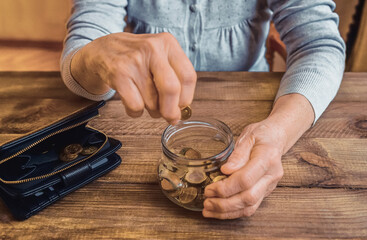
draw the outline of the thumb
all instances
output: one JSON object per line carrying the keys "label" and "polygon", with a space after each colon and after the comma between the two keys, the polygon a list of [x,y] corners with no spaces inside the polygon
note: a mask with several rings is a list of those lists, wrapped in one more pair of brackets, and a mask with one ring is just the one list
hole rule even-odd
{"label": "thumb", "polygon": [[222,173],[229,175],[243,167],[248,161],[249,160],[252,149],[255,143],[255,136],[250,132],[244,131],[238,139],[235,146],[234,150],[230,156],[227,161],[221,168]]}

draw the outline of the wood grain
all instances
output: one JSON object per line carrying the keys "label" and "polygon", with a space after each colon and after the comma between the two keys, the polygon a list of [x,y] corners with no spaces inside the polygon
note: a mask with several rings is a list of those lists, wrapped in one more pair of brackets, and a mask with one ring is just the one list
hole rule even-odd
{"label": "wood grain", "polygon": [[[7,134],[26,133],[33,129],[48,125],[52,120],[68,114],[90,102],[76,96],[71,96],[68,100],[58,99],[37,99],[30,101],[26,98],[22,99],[5,99],[0,102],[0,107],[4,110],[0,112],[0,133]],[[333,102],[319,120],[314,127],[305,133],[304,137],[333,138],[367,138],[367,102]],[[244,101],[203,100],[192,103],[193,114],[193,118],[215,118],[219,119],[228,125],[231,129],[234,135],[237,137],[248,124],[260,121],[266,118],[271,111],[272,101]],[[101,117],[91,122],[92,126],[104,131],[108,134],[115,134],[124,135],[128,134],[141,135],[161,135],[167,124],[163,119],[151,119],[146,112],[140,119],[133,119],[126,115],[123,105],[120,101],[109,101],[100,111]],[[33,119],[40,119],[37,121],[30,121]]]}
{"label": "wood grain", "polygon": [[[365,102],[333,102],[318,121],[315,126],[305,133],[303,137],[334,138],[367,138],[367,101]],[[266,118],[271,111],[272,101],[234,101],[212,100],[201,100],[199,101],[194,101],[192,105],[193,113],[193,118],[201,118],[206,117],[219,119],[228,125],[231,129],[234,135],[238,136],[248,124],[260,121]],[[163,129],[167,127],[167,123],[161,119],[151,119],[146,112],[139,120],[133,119],[127,116],[121,101],[110,101],[101,111],[101,117],[91,122],[91,125],[104,131],[109,134],[115,134],[124,135],[128,134],[141,135],[162,135]]]}
{"label": "wood grain", "polygon": [[[367,170],[367,139],[347,139],[343,140],[331,138],[327,139],[311,138],[307,138],[299,140],[282,159],[284,171],[284,176],[278,185],[286,187],[299,187],[354,188],[367,188]],[[152,184],[156,182],[157,178],[157,164],[161,156],[161,145],[159,136],[114,135],[110,135],[123,143],[123,147],[118,152],[123,161],[121,166],[114,171],[108,177],[97,181],[123,183],[131,183]]]}
{"label": "wood grain", "polygon": [[0,102],[0,120],[0,135],[6,135],[1,137],[0,138],[0,145],[4,144],[5,142],[9,140],[10,136],[19,137],[33,132],[50,125],[88,106],[94,102],[78,97],[73,97],[69,99],[36,99],[31,101],[28,99],[15,99],[17,100],[6,99]]}
{"label": "wood grain", "polygon": [[[258,211],[250,218],[223,221],[212,219],[204,219],[199,212],[190,212],[175,205],[164,197],[157,185],[129,185],[94,182],[61,200],[25,222],[14,222],[0,202],[1,236],[6,239],[33,239],[36,234],[38,239],[50,238],[57,239],[112,239],[116,238],[133,239],[226,239],[278,238],[356,238],[367,237],[367,190],[278,188],[263,202]],[[47,229],[39,227],[47,225]]]}
{"label": "wood grain", "polygon": [[[194,101],[201,100],[233,100],[237,101],[242,100],[246,101],[251,100],[264,100],[273,101],[274,99],[283,73],[232,72],[198,72],[198,81]],[[0,72],[0,83],[6,88],[0,89],[0,99],[18,97],[21,95],[25,98],[63,98],[71,95],[62,83],[59,72]],[[367,101],[367,85],[364,79],[367,79],[367,73],[345,73],[340,89],[334,101],[341,101],[345,102],[358,101]],[[27,85],[35,89],[43,90],[48,87],[47,91],[25,91],[19,86],[25,86]],[[116,95],[115,100],[120,99]]]}
{"label": "wood grain", "polygon": [[[284,177],[279,183],[277,189],[266,199],[253,217],[226,221],[203,218],[199,212],[190,212],[175,205],[165,198],[158,187],[156,165],[161,156],[160,137],[167,124],[163,119],[151,119],[146,112],[140,119],[129,118],[117,97],[100,110],[101,116],[91,121],[90,125],[121,141],[124,146],[117,152],[122,158],[122,164],[115,170],[64,198],[28,220],[20,222],[14,220],[0,200],[0,239],[204,239],[270,239],[367,238],[367,77],[367,73],[346,73],[339,93],[315,126],[305,133],[283,158]],[[0,142],[5,142],[48,124],[91,103],[70,93],[62,84],[59,73],[3,73],[0,77]],[[193,108],[195,117],[214,117],[228,123],[236,138],[246,125],[263,119],[269,114],[282,74],[233,72],[229,73],[200,73]]]}

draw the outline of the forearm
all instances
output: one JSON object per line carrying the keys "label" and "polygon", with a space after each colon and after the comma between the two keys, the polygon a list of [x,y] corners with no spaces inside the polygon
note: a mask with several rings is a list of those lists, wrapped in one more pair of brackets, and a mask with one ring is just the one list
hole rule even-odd
{"label": "forearm", "polygon": [[315,117],[313,109],[309,101],[305,97],[300,94],[289,94],[278,98],[275,103],[271,112],[267,119],[265,120],[270,127],[276,128],[281,132],[284,137],[283,146],[283,154],[285,154],[296,142],[311,126],[313,122]]}
{"label": "forearm", "polygon": [[[101,78],[97,75],[96,71],[90,71],[88,67],[86,66],[86,62],[90,62],[92,59],[89,58],[94,57],[82,53],[87,52],[87,48],[89,48],[88,44],[85,46],[76,53],[71,61],[70,67],[70,71],[75,81],[77,81],[80,86],[91,94],[98,95],[104,94],[111,90],[109,86],[103,82]],[[100,68],[100,66],[95,66],[94,69]],[[99,56],[95,53],[94,58]],[[83,55],[84,55],[84,62],[83,59]]]}
{"label": "forearm", "polygon": [[93,40],[112,33],[118,32],[122,32],[125,25],[123,19],[126,14],[125,8],[127,5],[127,0],[106,0],[102,1],[92,0],[73,0],[73,9],[72,14],[67,24],[68,32],[64,42],[64,47],[60,63],[62,77],[65,84],[70,90],[76,94],[92,100],[105,100],[113,96],[114,92],[113,90],[108,91],[106,87],[98,92],[90,91],[94,86],[90,87],[86,86],[85,82],[89,78],[86,76],[82,76],[74,71],[71,71],[71,68],[78,68],[79,63],[72,66],[72,63],[76,63],[79,61],[74,61],[74,57],[78,58],[80,52],[82,48]]}

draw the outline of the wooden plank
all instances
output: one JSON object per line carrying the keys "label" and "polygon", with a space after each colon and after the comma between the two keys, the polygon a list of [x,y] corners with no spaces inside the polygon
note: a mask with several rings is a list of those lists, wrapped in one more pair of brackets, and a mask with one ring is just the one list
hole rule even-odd
{"label": "wooden plank", "polygon": [[277,238],[358,238],[367,237],[367,190],[287,188],[279,188],[264,201],[253,217],[224,221],[212,219],[204,219],[199,212],[191,212],[175,205],[164,197],[157,185],[125,185],[100,183],[94,182],[59,201],[27,221],[19,222],[14,221],[2,203],[0,203],[0,231],[4,239],[42,239],[46,238],[69,239],[111,239],[115,238],[134,239],[193,239],[197,238],[210,239],[230,239]]}
{"label": "wooden plank", "polygon": [[[367,188],[367,171],[367,139],[349,139],[301,138],[289,151],[282,159],[282,163],[284,170],[284,176],[277,186],[286,187],[316,187],[339,188]],[[157,182],[157,166],[158,162],[161,157],[161,149],[160,136],[156,136],[142,135],[138,136],[132,135],[110,135],[121,141],[123,145],[121,149],[117,152],[122,158],[122,164],[107,177],[97,181],[112,182],[118,184],[134,183],[149,184],[153,184]],[[0,135],[0,140],[7,136],[5,135]],[[19,135],[11,135],[12,138]]]}
{"label": "wooden plank", "polygon": [[[305,133],[306,137],[331,138],[367,138],[367,102],[333,102],[312,129]],[[266,118],[271,111],[272,101],[208,101],[197,101],[192,104],[193,114],[193,118],[215,118],[219,119],[228,125],[231,129],[234,135],[239,135],[248,124],[260,121]],[[109,101],[101,110],[101,117],[92,122],[91,125],[106,132],[107,134],[132,135],[161,135],[163,130],[169,125],[161,119],[151,119],[146,112],[140,119],[133,119],[127,116],[121,102],[117,101]]]}
{"label": "wooden plank", "polygon": [[[266,100],[273,101],[275,97],[279,84],[279,82],[283,74],[281,73],[228,72],[198,72],[199,79],[197,85],[194,101],[201,100]],[[72,95],[63,84],[59,72],[23,72],[19,73],[9,72],[0,73],[0,81],[4,87],[0,89],[0,99],[11,98],[22,96],[22,98],[60,98],[71,97]],[[334,101],[367,101],[367,86],[366,81],[367,77],[367,73],[345,73],[341,87]],[[28,91],[24,91],[24,86],[27,86]],[[113,99],[119,99],[117,95]]]}
{"label": "wooden plank", "polygon": [[0,89],[0,99],[7,99],[20,98],[25,99],[29,98],[34,99],[46,98],[61,99],[69,99],[74,100],[80,98],[68,90],[62,81],[59,72],[0,72],[0,82],[2,87]]}
{"label": "wooden plank", "polygon": [[[0,120],[0,134],[7,135],[0,138],[2,140],[9,139],[9,135],[16,134],[25,135],[37,130],[45,127],[68,116],[69,115],[86,107],[94,102],[81,98],[76,98],[72,99],[35,99],[31,101],[28,99],[6,99],[0,102]],[[1,146],[5,142],[0,142]]]}
{"label": "wooden plank", "polygon": [[[92,102],[78,97],[77,98],[65,100],[59,99],[36,99],[32,101],[25,99],[14,99],[4,100],[0,102],[0,134],[11,134],[24,133],[47,125],[55,119],[59,119]],[[329,138],[367,138],[367,102],[333,102],[319,120],[313,128],[306,132],[304,136],[308,137]],[[193,118],[216,118],[226,123],[231,129],[234,135],[239,135],[248,124],[260,121],[266,118],[271,111],[272,101],[197,101],[192,104],[193,112]],[[146,112],[141,118],[133,119],[126,115],[123,105],[120,101],[109,101],[100,111],[101,117],[91,122],[91,125],[106,132],[108,134],[161,135],[163,131],[168,125],[163,119],[151,119]],[[37,119],[37,121],[32,121],[32,119]]]}
{"label": "wooden plank", "polygon": [[[367,171],[367,139],[313,139],[308,138],[299,140],[282,159],[284,171],[283,179],[279,182],[279,186],[294,187],[317,187],[350,188],[367,188]],[[110,174],[104,181],[109,182],[114,182],[118,184],[131,183],[141,183],[152,184],[157,182],[157,166],[158,162],[161,157],[161,145],[159,136],[111,135],[115,138],[118,139],[123,143],[123,147],[117,153],[122,157],[122,165]]]}

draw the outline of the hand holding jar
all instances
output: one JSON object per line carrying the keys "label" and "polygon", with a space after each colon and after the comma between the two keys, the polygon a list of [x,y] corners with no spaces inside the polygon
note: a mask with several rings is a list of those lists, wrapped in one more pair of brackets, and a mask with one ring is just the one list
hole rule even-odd
{"label": "hand holding jar", "polygon": [[[278,182],[283,177],[283,171],[281,158],[311,125],[314,118],[314,114],[312,108],[306,99],[302,95],[296,94],[290,94],[281,97],[277,100],[271,113],[267,119],[247,126],[238,139],[233,152],[226,163],[221,167],[221,171],[225,174],[231,175],[226,179],[212,184],[206,187],[204,195],[206,198],[204,205],[203,216],[207,217],[223,219],[230,219],[253,215],[265,197],[269,195],[275,188]],[[300,116],[304,116],[301,121]]]}

